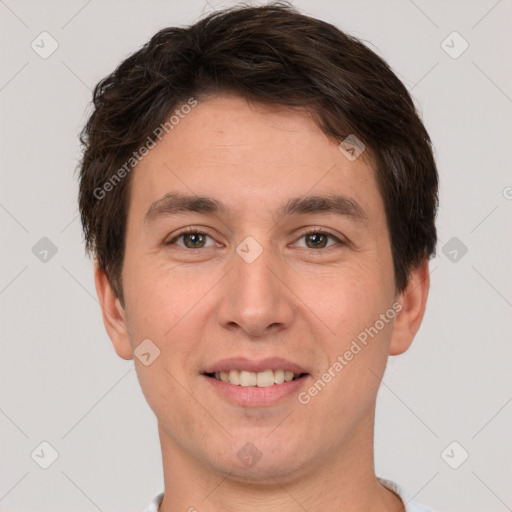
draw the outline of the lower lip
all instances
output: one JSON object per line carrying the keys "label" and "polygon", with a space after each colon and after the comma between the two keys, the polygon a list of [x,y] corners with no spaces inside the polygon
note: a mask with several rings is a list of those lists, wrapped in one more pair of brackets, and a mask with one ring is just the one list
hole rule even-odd
{"label": "lower lip", "polygon": [[270,406],[295,393],[303,386],[308,379],[309,375],[287,382],[266,387],[246,386],[235,385],[203,375],[202,375],[213,388],[216,392],[229,401],[242,406]]}

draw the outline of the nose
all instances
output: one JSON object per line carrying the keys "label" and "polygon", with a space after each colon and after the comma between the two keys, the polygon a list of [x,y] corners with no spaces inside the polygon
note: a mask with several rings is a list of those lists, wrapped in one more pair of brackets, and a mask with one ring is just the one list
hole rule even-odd
{"label": "nose", "polygon": [[255,261],[249,262],[245,260],[237,254],[234,255],[234,266],[223,281],[222,298],[218,311],[218,320],[221,326],[232,331],[238,331],[252,337],[260,337],[270,334],[274,334],[290,326],[294,317],[293,294],[286,282],[286,272],[283,266],[279,264],[278,259],[273,257],[271,249],[265,249]]}

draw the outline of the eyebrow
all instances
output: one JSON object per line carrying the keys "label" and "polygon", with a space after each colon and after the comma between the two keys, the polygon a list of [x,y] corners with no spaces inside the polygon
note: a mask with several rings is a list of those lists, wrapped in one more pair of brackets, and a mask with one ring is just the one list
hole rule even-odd
{"label": "eyebrow", "polygon": [[[315,213],[333,213],[350,218],[359,222],[368,222],[368,216],[362,207],[354,200],[343,195],[330,194],[326,195],[312,195],[290,199],[278,212],[279,217]],[[179,193],[168,193],[151,204],[144,216],[144,223],[148,225],[160,218],[182,213],[195,212],[214,215],[224,214],[228,215],[232,210],[218,200],[207,196],[193,195],[187,195]]]}

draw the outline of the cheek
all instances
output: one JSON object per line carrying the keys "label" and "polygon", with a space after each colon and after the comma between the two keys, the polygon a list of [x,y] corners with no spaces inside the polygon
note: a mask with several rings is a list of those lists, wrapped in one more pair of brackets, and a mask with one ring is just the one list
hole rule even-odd
{"label": "cheek", "polygon": [[187,363],[204,337],[205,322],[212,318],[212,300],[215,296],[215,284],[220,280],[216,272],[204,272],[200,275],[191,267],[186,271],[173,269],[166,265],[156,265],[147,258],[147,265],[142,257],[136,262],[126,261],[127,286],[125,292],[127,314],[131,343],[135,346],[147,337],[156,344],[161,353],[161,362],[175,373],[178,369],[180,373],[188,368]]}
{"label": "cheek", "polygon": [[170,329],[185,315],[191,304],[202,292],[202,284],[196,280],[191,280],[191,277],[184,278],[164,265],[155,265],[154,259],[149,256],[138,255],[126,260],[123,274],[125,285],[125,295],[126,301],[129,306],[134,327],[138,329],[150,329],[154,336],[162,337]]}
{"label": "cheek", "polygon": [[[369,255],[355,263],[342,268],[334,269],[315,279],[316,286],[309,286],[303,289],[304,302],[308,303],[314,312],[328,328],[323,328],[324,335],[316,338],[326,356],[324,364],[337,377],[325,376],[332,379],[333,385],[329,384],[330,391],[325,394],[324,399],[334,399],[342,408],[348,404],[360,400],[362,408],[368,406],[380,383],[378,378],[385,369],[393,325],[394,278],[390,261]],[[387,322],[381,321],[381,315],[388,313]],[[340,364],[333,368],[336,361]]]}
{"label": "cheek", "polygon": [[335,336],[342,340],[355,335],[363,328],[372,323],[391,306],[394,295],[394,289],[393,278],[388,269],[381,268],[378,261],[359,261],[342,267],[329,269],[321,273],[315,272],[310,274],[302,273],[301,277],[295,284],[299,296],[326,325],[330,334]]}

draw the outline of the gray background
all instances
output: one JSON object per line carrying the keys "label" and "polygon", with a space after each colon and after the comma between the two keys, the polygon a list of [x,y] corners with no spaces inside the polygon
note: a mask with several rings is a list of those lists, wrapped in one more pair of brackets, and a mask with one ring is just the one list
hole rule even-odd
{"label": "gray background", "polygon": [[[1,308],[0,411],[1,448],[0,469],[0,511],[141,511],[155,494],[164,489],[156,422],[140,391],[132,361],[118,359],[104,330],[93,283],[92,262],[85,258],[76,201],[77,184],[74,172],[80,152],[77,135],[85,120],[92,87],[118,63],[164,26],[193,23],[201,13],[235,2],[171,1],[0,1],[1,68],[0,73],[1,186],[0,190],[1,252],[0,297]],[[512,305],[510,220],[512,208],[511,141],[512,83],[512,4],[511,0],[451,1],[302,1],[293,2],[306,13],[320,17],[363,39],[389,63],[412,92],[434,143],[441,177],[441,206],[438,219],[439,255],[431,261],[432,285],[425,321],[409,353],[392,359],[380,390],[377,413],[376,450],[377,474],[398,482],[420,501],[442,512],[512,511],[512,466],[511,311]],[[45,60],[31,46],[32,41],[49,51],[51,39],[40,40],[45,30],[58,42],[58,49]],[[47,470],[40,467],[51,455],[41,442],[51,443],[59,457]],[[465,44],[454,31],[470,44],[466,51],[455,58]],[[50,248],[46,236],[58,251],[54,255]],[[466,450],[470,457],[461,465]]]}

